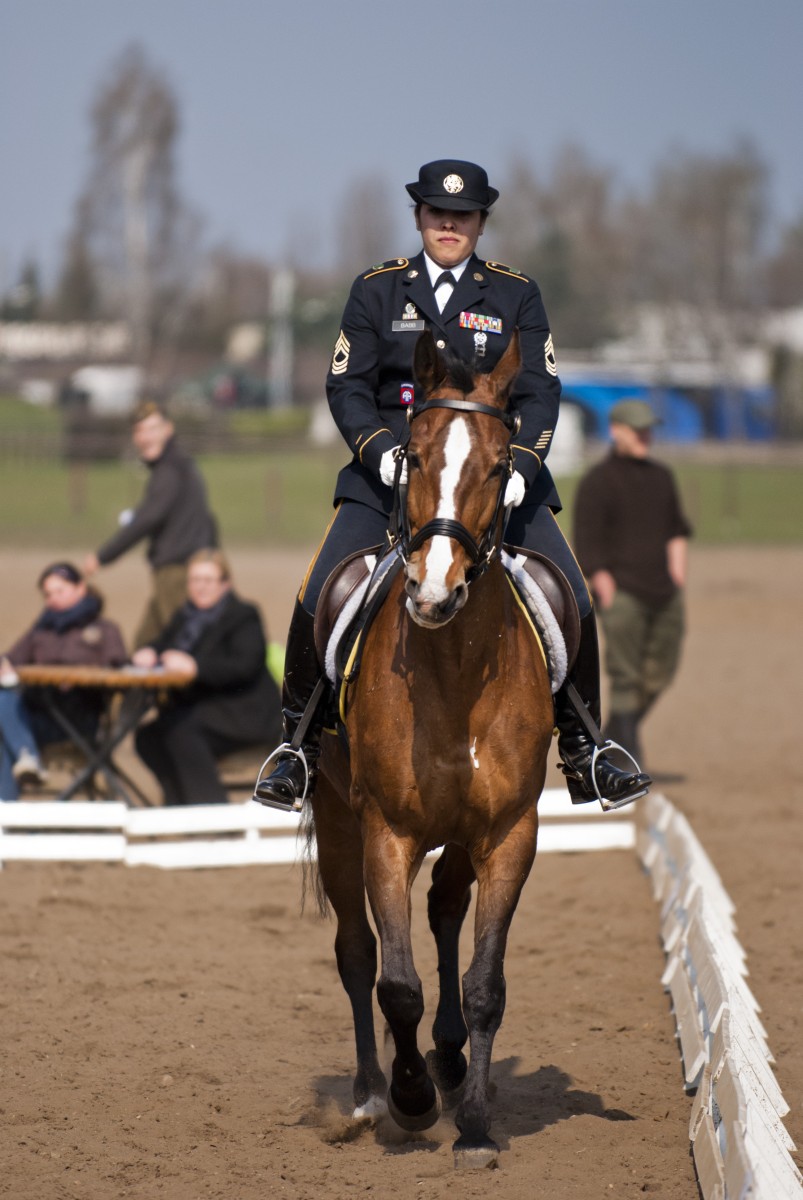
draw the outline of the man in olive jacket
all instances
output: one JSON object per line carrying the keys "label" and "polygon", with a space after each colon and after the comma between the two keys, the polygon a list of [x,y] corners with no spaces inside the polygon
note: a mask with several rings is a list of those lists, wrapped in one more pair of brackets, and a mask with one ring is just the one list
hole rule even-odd
{"label": "man in olive jacket", "polygon": [[84,568],[87,575],[114,561],[143,539],[148,538],[147,555],[153,574],[152,594],[134,638],[135,647],[146,645],[162,631],[186,596],[186,562],[197,550],[217,546],[216,522],[209,508],[205,484],[196,464],[178,445],[173,424],[154,402],[146,402],[137,409],[133,419],[132,440],[150,475],[142,501],[118,531],[103,544],[97,552],[85,557]]}

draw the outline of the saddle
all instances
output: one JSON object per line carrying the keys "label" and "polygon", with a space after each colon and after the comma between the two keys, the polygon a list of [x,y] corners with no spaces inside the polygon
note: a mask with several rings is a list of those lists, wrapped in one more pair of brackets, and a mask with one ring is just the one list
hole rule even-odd
{"label": "saddle", "polygon": [[[318,658],[332,687],[342,693],[342,684],[352,682],[359,669],[360,644],[364,644],[365,635],[403,564],[400,555],[393,553],[377,558],[382,546],[351,554],[331,572],[322,589],[315,614],[314,637]],[[508,577],[532,620],[547,657],[553,693],[560,687],[575,661],[580,640],[580,622],[576,599],[569,581],[556,565],[536,551],[509,546],[501,556]]]}

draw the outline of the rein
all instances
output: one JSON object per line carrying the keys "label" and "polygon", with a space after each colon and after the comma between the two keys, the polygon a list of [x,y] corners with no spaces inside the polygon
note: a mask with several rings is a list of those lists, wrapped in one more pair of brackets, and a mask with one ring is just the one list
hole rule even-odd
{"label": "rein", "polygon": [[[406,489],[400,482],[402,469],[409,442],[409,432],[407,439],[397,452],[393,511],[391,521],[391,542],[398,550],[405,565],[408,557],[434,536],[445,536],[459,542],[468,554],[473,564],[466,573],[466,582],[470,583],[485,572],[499,549],[497,534],[505,489],[513,470],[512,452],[508,446],[508,470],[501,480],[493,515],[487,528],[478,542],[461,522],[451,518],[435,518],[425,523],[413,537],[410,532],[406,506]],[[443,398],[435,398],[412,407],[408,412],[408,426],[418,416],[430,409],[441,408],[463,412],[481,413],[501,420],[513,435],[520,426],[520,416],[475,401]]]}

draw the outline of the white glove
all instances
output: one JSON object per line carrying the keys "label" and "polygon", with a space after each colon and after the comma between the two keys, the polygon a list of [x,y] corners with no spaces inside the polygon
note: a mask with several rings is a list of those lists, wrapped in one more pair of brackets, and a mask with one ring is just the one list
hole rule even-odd
{"label": "white glove", "polygon": [[[379,472],[381,480],[386,486],[393,487],[395,479],[396,467],[396,453],[399,447],[396,447],[383,453],[380,462]],[[400,476],[400,485],[404,486],[407,484],[408,472],[406,457],[403,461]]]}
{"label": "white glove", "polygon": [[526,491],[526,483],[524,477],[518,471],[514,471],[506,486],[504,498],[504,507],[518,507],[523,501]]}

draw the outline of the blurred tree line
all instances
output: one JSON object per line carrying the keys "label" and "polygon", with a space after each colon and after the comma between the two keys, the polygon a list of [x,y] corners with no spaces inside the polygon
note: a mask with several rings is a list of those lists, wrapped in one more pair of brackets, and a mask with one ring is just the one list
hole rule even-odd
{"label": "blurred tree line", "polygon": [[[715,361],[726,361],[728,344],[752,341],[760,313],[803,304],[803,214],[780,230],[772,222],[769,168],[752,142],[742,139],[718,155],[704,155],[675,148],[658,161],[643,194],[624,187],[614,168],[598,164],[582,147],[565,146],[546,170],[523,158],[510,164],[507,176],[498,182],[505,202],[491,216],[481,248],[484,254],[513,264],[538,278],[559,346],[581,352],[623,333],[634,306],[647,304],[688,310]],[[227,245],[206,246],[201,219],[178,189],[175,162],[180,126],[179,102],[169,82],[138,47],[132,45],[114,64],[98,89],[90,115],[92,152],[86,185],[77,199],[58,279],[51,293],[42,293],[36,262],[26,262],[16,286],[1,300],[3,320],[73,320],[126,319],[131,331],[134,360],[147,367],[158,358],[188,352],[220,356],[229,330],[240,321],[266,324],[272,264]],[[325,272],[297,266],[293,318],[296,348],[327,354],[334,341],[348,286],[358,269],[416,245],[411,223],[399,246],[387,244],[396,209],[383,178],[371,176],[355,179],[338,212],[337,264]],[[776,383],[800,376],[800,363],[778,356]]]}

